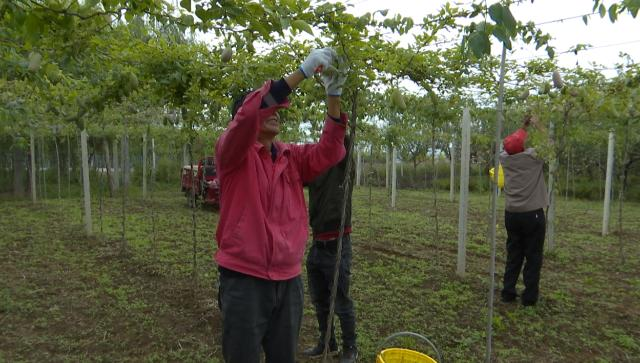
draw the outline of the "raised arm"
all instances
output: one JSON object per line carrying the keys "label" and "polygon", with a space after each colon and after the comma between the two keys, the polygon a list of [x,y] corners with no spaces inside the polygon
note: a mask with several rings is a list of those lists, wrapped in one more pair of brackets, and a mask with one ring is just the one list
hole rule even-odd
{"label": "raised arm", "polygon": [[344,137],[346,130],[347,117],[346,114],[341,114],[340,122],[336,122],[332,117],[328,116],[325,122],[324,128],[319,142],[315,144],[296,145],[292,146],[292,150],[295,156],[299,172],[303,182],[311,182],[320,175],[333,166],[337,164],[345,157],[346,151],[344,145]]}
{"label": "raised arm", "polygon": [[[242,105],[238,110],[227,128],[220,137],[217,146],[217,160],[220,171],[224,172],[229,170],[236,166],[240,165],[247,156],[249,150],[256,141],[262,120],[274,114],[280,108],[289,106],[285,96],[285,101],[281,103],[276,103],[270,92],[273,81],[268,81],[259,89],[247,95]],[[267,107],[261,107],[264,103]]]}
{"label": "raised arm", "polygon": [[221,170],[226,171],[240,165],[257,139],[260,128],[263,121],[274,114],[280,108],[289,107],[287,96],[309,75],[327,68],[333,59],[333,53],[327,49],[317,49],[312,51],[297,71],[276,82],[268,81],[259,89],[247,95],[227,128],[221,136],[217,144],[217,159]]}
{"label": "raised arm", "polygon": [[303,182],[310,182],[325,171],[338,163],[345,157],[346,151],[344,145],[344,139],[348,119],[346,114],[340,112],[340,98],[346,78],[346,71],[338,71],[331,73],[325,73],[321,76],[325,86],[327,97],[327,117],[319,143],[306,145],[297,147],[299,168]]}
{"label": "raised arm", "polygon": [[540,124],[539,118],[535,115],[527,115],[524,120],[522,128],[526,130],[528,126],[532,125],[539,131],[546,134],[546,130],[542,124]]}

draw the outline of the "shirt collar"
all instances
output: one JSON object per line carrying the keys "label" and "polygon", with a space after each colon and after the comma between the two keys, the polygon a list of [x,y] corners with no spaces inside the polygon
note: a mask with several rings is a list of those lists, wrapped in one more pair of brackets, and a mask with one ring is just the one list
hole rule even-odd
{"label": "shirt collar", "polygon": [[[273,144],[279,152],[286,153],[290,153],[290,148],[289,144],[274,141]],[[270,150],[267,150],[264,145],[256,141],[253,146],[255,151],[259,153],[264,151],[270,153]]]}

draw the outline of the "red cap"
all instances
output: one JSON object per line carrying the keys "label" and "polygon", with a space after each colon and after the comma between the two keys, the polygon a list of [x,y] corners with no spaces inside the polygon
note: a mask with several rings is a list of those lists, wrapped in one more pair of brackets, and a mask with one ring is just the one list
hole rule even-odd
{"label": "red cap", "polygon": [[516,131],[508,136],[503,140],[503,146],[505,151],[510,155],[519,153],[524,151],[524,144],[527,137],[527,132],[521,128]]}

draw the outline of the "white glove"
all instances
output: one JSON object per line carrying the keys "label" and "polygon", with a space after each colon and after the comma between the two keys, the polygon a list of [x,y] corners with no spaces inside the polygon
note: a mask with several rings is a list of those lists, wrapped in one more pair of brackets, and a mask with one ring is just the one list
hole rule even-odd
{"label": "white glove", "polygon": [[335,60],[336,54],[334,50],[330,48],[325,48],[321,49],[316,49],[312,50],[300,67],[300,69],[305,77],[306,78],[313,76],[316,72],[321,72],[329,68],[330,64]]}
{"label": "white glove", "polygon": [[347,77],[347,72],[340,70],[336,70],[332,72],[328,71],[322,74],[321,77],[323,84],[324,84],[327,96],[341,96],[343,86],[346,81]]}
{"label": "white glove", "polygon": [[321,75],[321,79],[325,87],[326,93],[329,96],[341,96],[342,92],[343,85],[345,84],[348,74],[349,68],[345,64],[344,60],[336,54],[334,58],[334,63],[327,68]]}

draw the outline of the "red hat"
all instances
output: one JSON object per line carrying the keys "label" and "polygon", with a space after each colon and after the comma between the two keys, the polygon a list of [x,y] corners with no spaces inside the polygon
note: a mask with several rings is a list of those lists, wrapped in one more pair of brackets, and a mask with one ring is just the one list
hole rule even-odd
{"label": "red hat", "polygon": [[503,140],[503,146],[505,151],[510,155],[519,153],[524,151],[524,144],[527,137],[527,132],[521,128],[516,131],[508,136]]}

